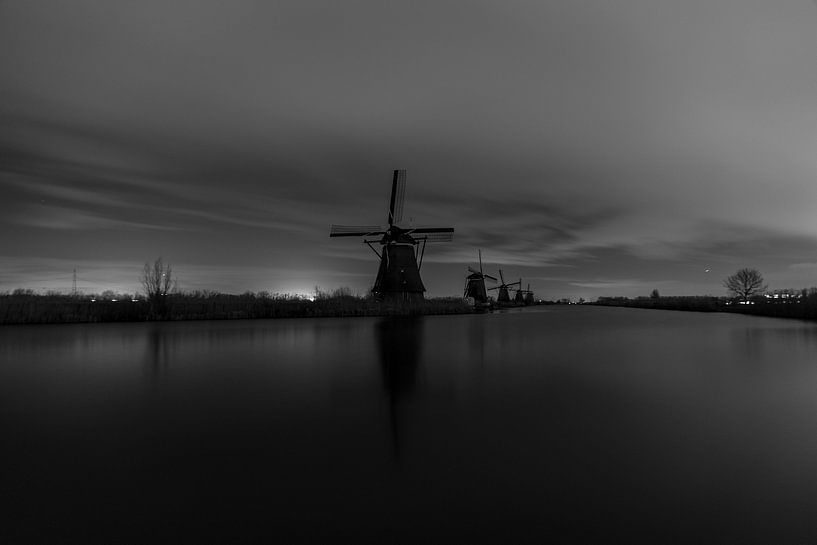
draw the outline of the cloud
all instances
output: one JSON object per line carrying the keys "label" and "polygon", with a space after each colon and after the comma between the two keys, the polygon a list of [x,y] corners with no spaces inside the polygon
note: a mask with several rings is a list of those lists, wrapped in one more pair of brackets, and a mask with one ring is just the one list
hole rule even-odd
{"label": "cloud", "polygon": [[788,266],[791,269],[795,270],[799,270],[810,271],[817,270],[817,263],[813,262],[808,262],[804,263],[795,263]]}
{"label": "cloud", "polygon": [[19,225],[44,229],[67,230],[97,230],[101,229],[134,230],[168,231],[181,229],[164,225],[158,225],[151,223],[136,222],[103,217],[98,215],[90,214],[77,209],[62,207],[42,205],[36,205],[25,208],[20,214],[10,217],[10,222]]}
{"label": "cloud", "polygon": [[599,280],[588,282],[570,282],[570,285],[583,288],[596,289],[600,289],[614,291],[628,290],[632,288],[637,288],[643,286],[645,282],[639,279],[599,279]]}
{"label": "cloud", "polygon": [[[121,220],[122,216],[148,218],[157,229],[210,230],[212,224],[223,223],[247,227],[290,231],[305,230],[305,224],[314,222],[310,215],[320,206],[301,199],[287,199],[277,195],[263,196],[257,191],[248,191],[247,180],[239,179],[225,183],[218,168],[206,175],[199,174],[199,168],[183,162],[169,170],[156,165],[159,161],[147,154],[129,153],[128,164],[111,165],[98,162],[96,154],[77,152],[76,140],[83,140],[85,146],[92,148],[97,144],[108,149],[115,149],[105,136],[90,130],[73,131],[69,129],[42,124],[37,126],[36,135],[59,143],[54,147],[46,147],[35,137],[5,144],[3,152],[6,158],[0,170],[0,183],[9,189],[13,188],[23,201],[60,203],[62,209],[29,206],[25,214],[11,213],[6,217],[18,219],[18,224],[51,228],[97,228],[121,226],[131,228],[142,226],[146,222]],[[72,149],[70,161],[59,157],[65,148]],[[72,209],[77,211],[76,221],[68,221],[66,212]],[[40,217],[47,212],[51,217]]]}

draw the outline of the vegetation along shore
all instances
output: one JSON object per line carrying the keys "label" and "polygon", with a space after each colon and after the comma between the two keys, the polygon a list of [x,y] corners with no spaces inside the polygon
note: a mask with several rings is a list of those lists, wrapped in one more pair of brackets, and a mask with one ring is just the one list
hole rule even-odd
{"label": "vegetation along shore", "polygon": [[813,320],[817,320],[817,288],[799,289],[781,289],[769,291],[760,273],[756,269],[744,268],[724,280],[724,286],[728,290],[729,296],[718,297],[714,296],[661,296],[657,290],[653,290],[651,295],[633,298],[619,297],[600,297],[593,305],[616,306],[652,309],[711,312],[729,312],[762,316]]}
{"label": "vegetation along shore", "polygon": [[459,298],[432,298],[403,304],[352,295],[349,290],[341,288],[330,293],[318,292],[314,298],[287,295],[249,292],[237,295],[205,291],[171,293],[162,298],[160,303],[133,296],[109,293],[103,295],[78,297],[55,293],[39,295],[29,290],[18,290],[0,295],[0,324],[86,323],[161,320],[253,319],[313,317],[380,316],[400,316],[434,314],[460,314],[473,312],[473,308]]}

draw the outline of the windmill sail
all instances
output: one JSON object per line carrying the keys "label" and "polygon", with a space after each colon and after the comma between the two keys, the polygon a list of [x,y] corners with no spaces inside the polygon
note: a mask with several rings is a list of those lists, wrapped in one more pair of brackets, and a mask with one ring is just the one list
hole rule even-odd
{"label": "windmill sail", "polygon": [[384,234],[386,230],[380,226],[375,225],[373,226],[349,226],[332,224],[330,227],[330,237],[359,236],[367,236],[380,235]]}
{"label": "windmill sail", "polygon": [[451,242],[453,239],[453,233],[430,233],[430,234],[414,237],[421,240],[425,240],[427,242]]}
{"label": "windmill sail", "polygon": [[453,233],[455,229],[451,228],[443,228],[421,227],[409,229],[406,231],[412,234],[416,233],[419,234],[442,233]]}
{"label": "windmill sail", "polygon": [[394,170],[393,177],[393,182],[390,203],[388,222],[390,226],[402,222],[403,209],[405,196],[406,174],[405,168],[398,170]]}

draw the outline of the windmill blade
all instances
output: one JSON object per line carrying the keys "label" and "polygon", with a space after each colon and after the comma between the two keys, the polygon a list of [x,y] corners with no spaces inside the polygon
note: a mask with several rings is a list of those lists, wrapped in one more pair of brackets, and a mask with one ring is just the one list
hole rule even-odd
{"label": "windmill blade", "polygon": [[408,230],[408,232],[413,234],[442,233],[453,233],[455,228],[445,228],[423,227],[415,228]]}
{"label": "windmill blade", "polygon": [[388,220],[389,225],[393,225],[402,221],[403,207],[405,195],[406,173],[406,169],[400,169],[393,172],[393,183],[390,201]]}
{"label": "windmill blade", "polygon": [[483,277],[492,280],[493,282],[497,282],[498,280],[498,279],[492,276],[487,274],[483,274]]}
{"label": "windmill blade", "polygon": [[338,225],[332,224],[330,228],[330,237],[341,237],[364,236],[368,236],[381,235],[385,233],[385,231],[382,227],[377,225],[371,226],[358,226]]}
{"label": "windmill blade", "polygon": [[504,279],[503,273],[501,269],[500,268],[499,273],[502,285],[504,286],[506,285]]}
{"label": "windmill blade", "polygon": [[428,242],[451,242],[453,239],[453,233],[432,233],[422,237],[414,237],[420,240],[425,240]]}

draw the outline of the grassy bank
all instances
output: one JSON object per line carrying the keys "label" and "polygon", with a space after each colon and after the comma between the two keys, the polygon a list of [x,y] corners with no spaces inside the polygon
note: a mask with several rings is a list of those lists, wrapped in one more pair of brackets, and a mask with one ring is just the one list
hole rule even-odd
{"label": "grassy bank", "polygon": [[206,292],[167,295],[160,306],[141,299],[126,298],[74,297],[65,295],[9,294],[0,295],[0,324],[84,323],[165,320],[254,319],[316,317],[374,316],[452,314],[470,313],[473,309],[459,298],[436,298],[404,304],[377,301],[372,298],[344,294],[320,294],[313,300],[291,296],[247,293],[236,295]]}
{"label": "grassy bank", "polygon": [[621,297],[598,298],[594,305],[670,310],[706,312],[727,312],[752,315],[810,320],[817,320],[817,287],[797,291],[791,290],[781,293],[756,296],[744,303],[733,298],[708,296],[670,296],[629,298]]}

